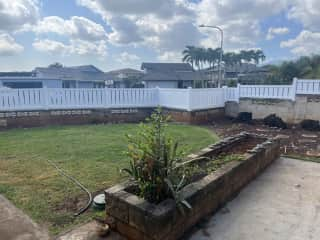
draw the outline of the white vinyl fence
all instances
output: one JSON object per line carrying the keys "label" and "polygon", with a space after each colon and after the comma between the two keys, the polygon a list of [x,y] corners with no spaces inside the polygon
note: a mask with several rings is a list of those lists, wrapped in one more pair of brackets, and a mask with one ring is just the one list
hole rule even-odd
{"label": "white vinyl fence", "polygon": [[234,101],[238,102],[240,98],[286,99],[294,101],[297,94],[305,94],[320,95],[320,80],[302,80],[294,79],[293,85],[239,85],[233,88],[229,88],[225,87],[221,88],[197,89],[162,89],[158,88],[152,89],[111,89],[107,88],[99,89],[57,89],[51,88],[29,89],[0,89],[0,111],[38,110],[61,109],[81,109],[114,108],[121,108],[154,107],[159,106],[190,111],[197,110],[224,107],[226,101]]}
{"label": "white vinyl fence", "polygon": [[62,109],[95,108],[112,108],[135,107],[155,107],[158,103],[158,89],[107,89],[109,88],[101,89],[67,89],[42,88],[38,89],[10,89],[0,90],[0,111],[21,110]]}
{"label": "white vinyl fence", "polygon": [[259,98],[278,99],[294,99],[295,95],[293,88],[291,85],[241,85],[240,88],[240,96],[243,98]]}
{"label": "white vinyl fence", "polygon": [[180,109],[189,111],[196,110],[224,107],[225,103],[224,90],[223,88],[210,88],[208,89],[159,89],[159,106],[176,109]]}
{"label": "white vinyl fence", "polygon": [[306,79],[302,80],[297,80],[296,85],[296,93],[299,94],[310,94],[319,95],[320,93],[320,80],[309,80]]}

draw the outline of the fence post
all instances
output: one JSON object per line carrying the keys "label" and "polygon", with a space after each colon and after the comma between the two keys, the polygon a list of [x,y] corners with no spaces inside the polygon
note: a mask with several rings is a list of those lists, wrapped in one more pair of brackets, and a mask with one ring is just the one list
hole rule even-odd
{"label": "fence post", "polygon": [[155,86],[157,87],[154,89],[156,89],[155,94],[156,92],[156,98],[155,99],[156,103],[156,107],[163,107],[161,105],[160,96],[160,92],[161,90],[159,86]]}
{"label": "fence post", "polygon": [[291,100],[294,101],[295,101],[297,89],[297,83],[298,79],[296,78],[294,78],[292,84]]}
{"label": "fence post", "polygon": [[236,98],[236,102],[239,103],[240,101],[240,99],[241,95],[240,97],[241,93],[240,95],[241,84],[239,83],[237,83],[237,88],[235,98]]}
{"label": "fence post", "polygon": [[44,100],[44,106],[45,110],[49,110],[49,96],[50,98],[49,93],[49,89],[45,86],[41,89],[43,94]]}
{"label": "fence post", "polygon": [[228,95],[227,90],[228,92],[228,87],[226,86],[224,86],[222,87],[223,91],[223,97],[224,105],[228,100]]}
{"label": "fence post", "polygon": [[192,96],[191,98],[192,92],[192,87],[188,87],[187,96],[187,103],[188,103],[187,107],[187,111],[192,111]]}

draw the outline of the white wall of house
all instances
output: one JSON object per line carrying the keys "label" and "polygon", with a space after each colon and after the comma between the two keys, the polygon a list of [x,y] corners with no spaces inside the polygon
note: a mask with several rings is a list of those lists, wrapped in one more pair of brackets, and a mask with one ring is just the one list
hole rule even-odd
{"label": "white wall of house", "polygon": [[43,80],[43,87],[50,88],[62,88],[62,80],[56,79],[58,80],[52,79],[45,79],[47,80]]}
{"label": "white wall of house", "polygon": [[94,88],[94,83],[93,82],[79,81],[78,82],[78,88]]}
{"label": "white wall of house", "polygon": [[1,78],[0,79],[0,86],[11,86],[14,88],[21,86],[23,86],[26,88],[31,88],[34,86],[40,87],[55,88],[61,88],[62,86],[62,81],[58,79],[45,79],[28,77],[22,78],[24,77],[18,78],[3,77]]}
{"label": "white wall of house", "polygon": [[[0,77],[0,87],[5,86],[3,87],[7,86],[13,88],[62,88],[64,87],[63,82],[66,80],[56,79],[47,79],[31,77],[24,77],[26,78],[20,77],[16,77],[12,78],[8,77]],[[93,88],[98,87],[98,82],[90,81],[83,81],[67,80],[71,82],[72,82],[71,87],[74,88]],[[99,87],[104,87],[104,83],[102,80]]]}
{"label": "white wall of house", "polygon": [[145,81],[145,88],[157,88],[155,87],[164,88],[178,88],[178,82],[176,81]]}

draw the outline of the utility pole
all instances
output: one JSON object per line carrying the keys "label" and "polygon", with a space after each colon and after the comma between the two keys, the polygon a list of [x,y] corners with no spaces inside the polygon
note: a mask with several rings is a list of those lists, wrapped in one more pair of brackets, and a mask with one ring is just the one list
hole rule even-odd
{"label": "utility pole", "polygon": [[218,67],[219,73],[218,88],[222,87],[221,86],[222,80],[222,68],[221,66],[223,54],[223,42],[224,34],[222,28],[221,28],[217,26],[213,26],[203,25],[203,24],[198,26],[201,28],[213,28],[219,30],[221,35],[221,39],[220,54],[219,64]]}

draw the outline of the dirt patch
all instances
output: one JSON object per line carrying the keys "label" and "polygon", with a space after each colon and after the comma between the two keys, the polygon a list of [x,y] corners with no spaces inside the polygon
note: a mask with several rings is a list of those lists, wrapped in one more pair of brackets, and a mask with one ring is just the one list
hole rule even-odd
{"label": "dirt patch", "polygon": [[222,155],[231,155],[229,154],[241,155],[247,153],[248,150],[251,150],[259,144],[263,143],[267,139],[250,137],[250,138],[244,140],[231,147],[231,148],[223,152]]}
{"label": "dirt patch", "polygon": [[[232,136],[241,132],[244,131],[251,133],[254,133],[262,135],[266,137],[279,137],[281,145],[281,153],[287,155],[297,157],[310,157],[319,158],[320,150],[320,132],[312,132],[302,129],[298,126],[288,126],[288,129],[282,129],[269,127],[265,125],[260,121],[254,121],[250,124],[240,123],[236,123],[229,119],[225,119],[224,120],[214,121],[211,125],[207,126],[214,131],[218,135],[222,138]],[[310,136],[312,133],[312,139]]]}
{"label": "dirt patch", "polygon": [[[70,214],[71,217],[72,215],[76,213],[88,203],[88,195],[85,193],[81,193],[81,194],[74,196],[71,197],[71,196],[66,197],[65,199],[53,208],[54,211],[58,211],[58,212]],[[105,189],[109,188],[107,187],[93,193],[92,194],[93,199],[96,195],[104,193],[104,189]],[[93,210],[90,208],[86,211],[89,212]],[[86,213],[85,211],[84,215]]]}

